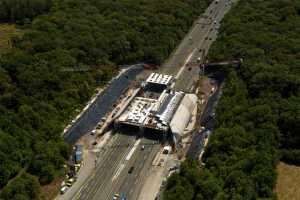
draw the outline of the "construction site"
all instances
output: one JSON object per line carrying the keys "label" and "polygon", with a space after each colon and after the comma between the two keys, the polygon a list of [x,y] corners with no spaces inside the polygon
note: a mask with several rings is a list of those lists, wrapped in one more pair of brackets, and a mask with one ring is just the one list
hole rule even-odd
{"label": "construction site", "polygon": [[175,80],[174,76],[156,73],[151,73],[149,77],[144,81],[142,82],[140,86],[127,101],[124,106],[118,114],[114,122],[115,128],[124,132],[132,132],[144,137],[162,141],[169,141],[176,146],[180,141],[189,122],[193,111],[196,107],[197,103],[197,96],[194,94],[190,94],[180,91],[176,91],[171,88]]}

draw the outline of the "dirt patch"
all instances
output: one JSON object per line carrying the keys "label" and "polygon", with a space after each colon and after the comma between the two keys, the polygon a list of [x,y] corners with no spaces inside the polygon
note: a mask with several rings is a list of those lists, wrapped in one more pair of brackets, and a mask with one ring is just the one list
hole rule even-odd
{"label": "dirt patch", "polygon": [[58,194],[61,183],[63,180],[63,178],[61,177],[59,178],[58,178],[53,181],[49,184],[44,186],[42,186],[41,193],[41,199],[46,200],[51,200],[55,198]]}
{"label": "dirt patch", "polygon": [[299,200],[300,198],[300,167],[292,165],[289,165],[282,162],[280,162],[277,167],[277,171],[278,175],[276,190],[278,200]]}

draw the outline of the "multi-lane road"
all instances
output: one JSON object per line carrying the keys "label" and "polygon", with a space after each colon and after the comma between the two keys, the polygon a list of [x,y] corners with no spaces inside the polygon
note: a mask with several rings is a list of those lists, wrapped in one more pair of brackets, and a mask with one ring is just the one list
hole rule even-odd
{"label": "multi-lane road", "polygon": [[197,67],[197,58],[201,57],[203,50],[206,55],[214,40],[216,39],[221,20],[224,16],[229,10],[232,5],[236,0],[222,0],[217,3],[213,2],[206,10],[195,22],[193,26],[172,55],[164,64],[161,70],[162,73],[177,74],[182,66],[186,65],[181,71],[176,84],[176,89],[178,90],[189,91],[192,87],[193,83],[195,83],[197,78],[199,74],[199,67]]}
{"label": "multi-lane road", "polygon": [[[99,153],[99,157],[97,162],[95,171],[86,183],[77,194],[74,199],[86,199],[97,200],[112,199],[116,193],[125,195],[127,198],[131,196],[137,198],[138,194],[132,185],[139,187],[143,177],[143,172],[151,166],[151,161],[160,147],[159,143],[143,138],[137,139],[135,135],[128,135],[117,133],[111,139]],[[131,173],[129,173],[130,168],[132,168]],[[144,145],[144,149],[140,148]]]}
{"label": "multi-lane road", "polygon": [[[105,147],[99,153],[99,157],[93,174],[85,183],[72,199],[91,200],[109,200],[113,199],[114,194],[124,195],[127,199],[132,200],[138,199],[139,193],[146,177],[147,170],[151,167],[152,161],[160,148],[159,144],[145,138],[137,139],[134,132],[132,135],[120,134],[118,133],[113,136]],[[193,81],[190,81],[199,75],[199,67],[189,68],[186,64],[194,61],[195,63],[200,54],[199,49],[203,49],[207,52],[218,31],[219,22],[230,8],[230,4],[228,4],[228,0],[220,0],[217,4],[213,1],[202,16],[196,21],[194,25],[175,51],[162,67],[161,72],[175,75],[179,75],[175,88],[178,89],[188,91],[191,89]],[[145,146],[144,150],[140,147]]]}

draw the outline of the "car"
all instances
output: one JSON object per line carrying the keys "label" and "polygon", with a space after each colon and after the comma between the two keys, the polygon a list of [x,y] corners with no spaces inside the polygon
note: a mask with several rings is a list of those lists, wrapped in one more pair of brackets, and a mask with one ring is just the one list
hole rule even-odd
{"label": "car", "polygon": [[130,175],[133,171],[134,169],[133,165],[132,168],[131,166],[128,172]]}
{"label": "car", "polygon": [[71,183],[67,182],[66,185],[67,187],[71,187],[73,185]]}
{"label": "car", "polygon": [[60,193],[63,194],[70,188],[68,186],[64,186],[60,189]]}
{"label": "car", "polygon": [[76,180],[73,178],[69,178],[67,181],[66,185],[70,187],[70,186],[74,185],[73,184]]}
{"label": "car", "polygon": [[113,200],[116,200],[121,196],[117,193],[115,193],[113,197]]}
{"label": "car", "polygon": [[145,146],[143,144],[141,147],[141,150],[144,150],[145,148]]}

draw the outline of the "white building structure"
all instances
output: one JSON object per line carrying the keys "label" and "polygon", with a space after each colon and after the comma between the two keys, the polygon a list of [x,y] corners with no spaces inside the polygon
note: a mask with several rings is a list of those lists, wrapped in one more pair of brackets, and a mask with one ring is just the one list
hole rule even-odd
{"label": "white building structure", "polygon": [[[165,139],[167,135],[170,132],[175,143],[179,141],[184,131],[190,120],[192,113],[196,106],[197,100],[197,96],[193,94],[186,94],[180,91],[169,91],[168,86],[172,84],[173,78],[172,76],[152,73],[143,84],[143,88],[128,102],[127,107],[124,109],[115,122],[120,126],[124,126],[128,125],[136,127],[142,132],[146,130],[153,132],[153,130],[159,131]],[[165,88],[162,90],[157,90],[157,88]]]}

